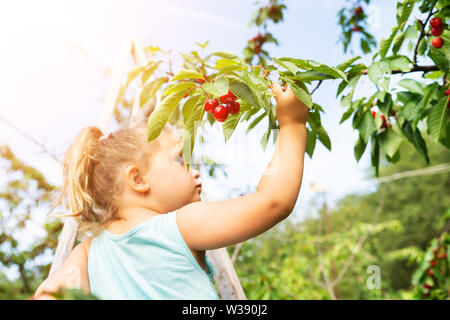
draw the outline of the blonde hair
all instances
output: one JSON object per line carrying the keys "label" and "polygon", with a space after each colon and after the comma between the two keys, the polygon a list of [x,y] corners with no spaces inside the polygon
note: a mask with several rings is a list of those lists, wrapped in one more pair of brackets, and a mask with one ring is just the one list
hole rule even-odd
{"label": "blonde hair", "polygon": [[[97,233],[111,222],[121,219],[118,213],[119,209],[119,201],[124,189],[123,183],[120,177],[120,171],[126,164],[135,164],[140,174],[145,174],[149,168],[150,160],[157,149],[162,147],[157,139],[147,142],[146,127],[122,128],[105,136],[98,127],[90,126],[81,130],[67,150],[64,156],[63,167],[63,184],[61,193],[52,206],[51,213],[61,202],[67,210],[65,198],[69,200],[71,214],[51,215],[55,217],[75,217],[80,224],[80,231],[91,231]],[[161,133],[163,135],[175,133],[171,128],[166,126]]]}

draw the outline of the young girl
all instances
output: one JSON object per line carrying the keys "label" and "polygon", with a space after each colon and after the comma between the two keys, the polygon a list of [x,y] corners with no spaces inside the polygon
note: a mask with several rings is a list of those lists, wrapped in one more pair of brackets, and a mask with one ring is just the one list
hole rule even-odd
{"label": "young girl", "polygon": [[43,282],[36,292],[34,298],[48,298],[62,287],[75,286],[102,299],[219,299],[211,280],[214,271],[209,260],[205,256],[205,251],[229,246],[252,238],[266,231],[287,217],[294,208],[302,182],[308,108],[297,99],[289,86],[284,90],[275,82],[272,89],[277,101],[276,111],[280,129],[273,157],[259,182],[256,192],[229,200],[213,202],[200,200],[201,185],[198,171],[190,168],[188,172],[182,158],[182,142],[175,132],[165,128],[157,139],[147,143],[145,128],[126,128],[112,133],[105,138],[97,127],[87,127],[80,132],[66,153],[64,163],[64,186],[62,195],[67,195],[73,212],[80,220],[81,225],[97,229],[95,235],[77,245],[62,266]]}

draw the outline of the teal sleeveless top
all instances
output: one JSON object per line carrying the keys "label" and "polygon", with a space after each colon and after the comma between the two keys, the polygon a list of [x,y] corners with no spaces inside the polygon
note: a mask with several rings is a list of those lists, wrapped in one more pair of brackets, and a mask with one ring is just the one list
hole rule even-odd
{"label": "teal sleeveless top", "polygon": [[176,299],[180,300],[189,299],[219,299],[212,281],[214,268],[206,256],[207,274],[200,266],[192,254],[180,233],[175,218],[175,211],[165,214],[161,214],[138,225],[124,234],[113,234],[106,230],[92,240],[88,260],[88,273],[91,293],[101,299]]}

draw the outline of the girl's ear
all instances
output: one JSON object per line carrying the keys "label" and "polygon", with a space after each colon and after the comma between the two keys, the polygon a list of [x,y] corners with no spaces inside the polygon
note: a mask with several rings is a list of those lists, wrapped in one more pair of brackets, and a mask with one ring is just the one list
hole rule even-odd
{"label": "girl's ear", "polygon": [[125,170],[125,177],[127,182],[130,186],[130,187],[136,191],[141,192],[147,192],[150,188],[150,184],[146,181],[145,180],[139,172],[139,169],[134,165],[129,165]]}

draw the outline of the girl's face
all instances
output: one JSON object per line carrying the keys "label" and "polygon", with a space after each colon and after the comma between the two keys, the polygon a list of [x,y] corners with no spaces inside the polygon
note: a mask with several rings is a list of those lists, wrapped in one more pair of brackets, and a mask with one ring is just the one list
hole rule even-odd
{"label": "girl's face", "polygon": [[150,168],[145,176],[146,180],[150,185],[150,193],[152,198],[162,207],[166,207],[167,212],[174,210],[196,201],[201,201],[200,195],[201,191],[201,185],[199,179],[201,173],[190,166],[189,172],[183,160],[182,148],[183,144],[181,137],[170,134],[158,138],[161,146],[154,155],[151,163]]}

